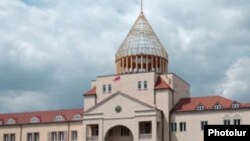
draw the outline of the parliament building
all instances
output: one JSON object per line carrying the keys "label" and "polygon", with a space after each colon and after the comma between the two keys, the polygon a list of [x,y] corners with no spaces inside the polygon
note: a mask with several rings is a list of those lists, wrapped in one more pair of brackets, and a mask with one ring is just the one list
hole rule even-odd
{"label": "parliament building", "polygon": [[244,103],[219,96],[192,97],[190,93],[190,84],[174,73],[169,72],[168,66],[169,60],[167,52],[147,20],[142,11],[136,20],[134,24],[115,54],[115,65],[116,71],[114,75],[99,76],[91,82],[91,87],[83,94],[83,101],[84,105],[78,109],[55,110],[18,113],[0,114],[0,141],[202,141],[204,125],[214,124],[229,125],[250,124],[250,103]]}

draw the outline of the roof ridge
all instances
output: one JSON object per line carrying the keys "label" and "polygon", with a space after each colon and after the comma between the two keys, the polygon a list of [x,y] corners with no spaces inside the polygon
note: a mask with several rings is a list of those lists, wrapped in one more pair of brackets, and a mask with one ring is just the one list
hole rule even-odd
{"label": "roof ridge", "polygon": [[24,112],[20,112],[6,113],[0,113],[0,115],[9,115],[13,114],[11,115],[18,114],[26,114],[39,113],[48,112],[52,112],[67,111],[84,110],[83,108],[71,108],[69,109],[56,109],[58,110],[54,109],[52,110],[48,110],[34,111]]}

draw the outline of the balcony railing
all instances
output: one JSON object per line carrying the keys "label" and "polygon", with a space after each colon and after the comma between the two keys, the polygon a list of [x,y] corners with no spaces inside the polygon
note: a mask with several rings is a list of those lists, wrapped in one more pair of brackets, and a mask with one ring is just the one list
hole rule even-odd
{"label": "balcony railing", "polygon": [[139,137],[141,139],[145,139],[152,138],[152,134],[140,134]]}
{"label": "balcony railing", "polygon": [[87,141],[98,141],[98,136],[89,136],[91,137],[87,137]]}

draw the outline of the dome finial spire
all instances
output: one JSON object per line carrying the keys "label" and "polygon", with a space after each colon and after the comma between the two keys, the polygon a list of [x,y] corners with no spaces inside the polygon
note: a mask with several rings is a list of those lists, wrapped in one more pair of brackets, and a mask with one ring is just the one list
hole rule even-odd
{"label": "dome finial spire", "polygon": [[143,0],[141,0],[141,13],[143,13]]}

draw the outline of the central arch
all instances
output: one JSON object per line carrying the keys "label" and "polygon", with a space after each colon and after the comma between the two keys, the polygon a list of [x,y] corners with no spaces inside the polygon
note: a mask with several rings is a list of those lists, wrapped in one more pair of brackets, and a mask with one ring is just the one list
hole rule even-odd
{"label": "central arch", "polygon": [[106,134],[105,137],[105,141],[133,141],[133,135],[131,131],[129,130],[130,129],[122,125],[118,125],[116,126],[115,126],[109,129]]}

